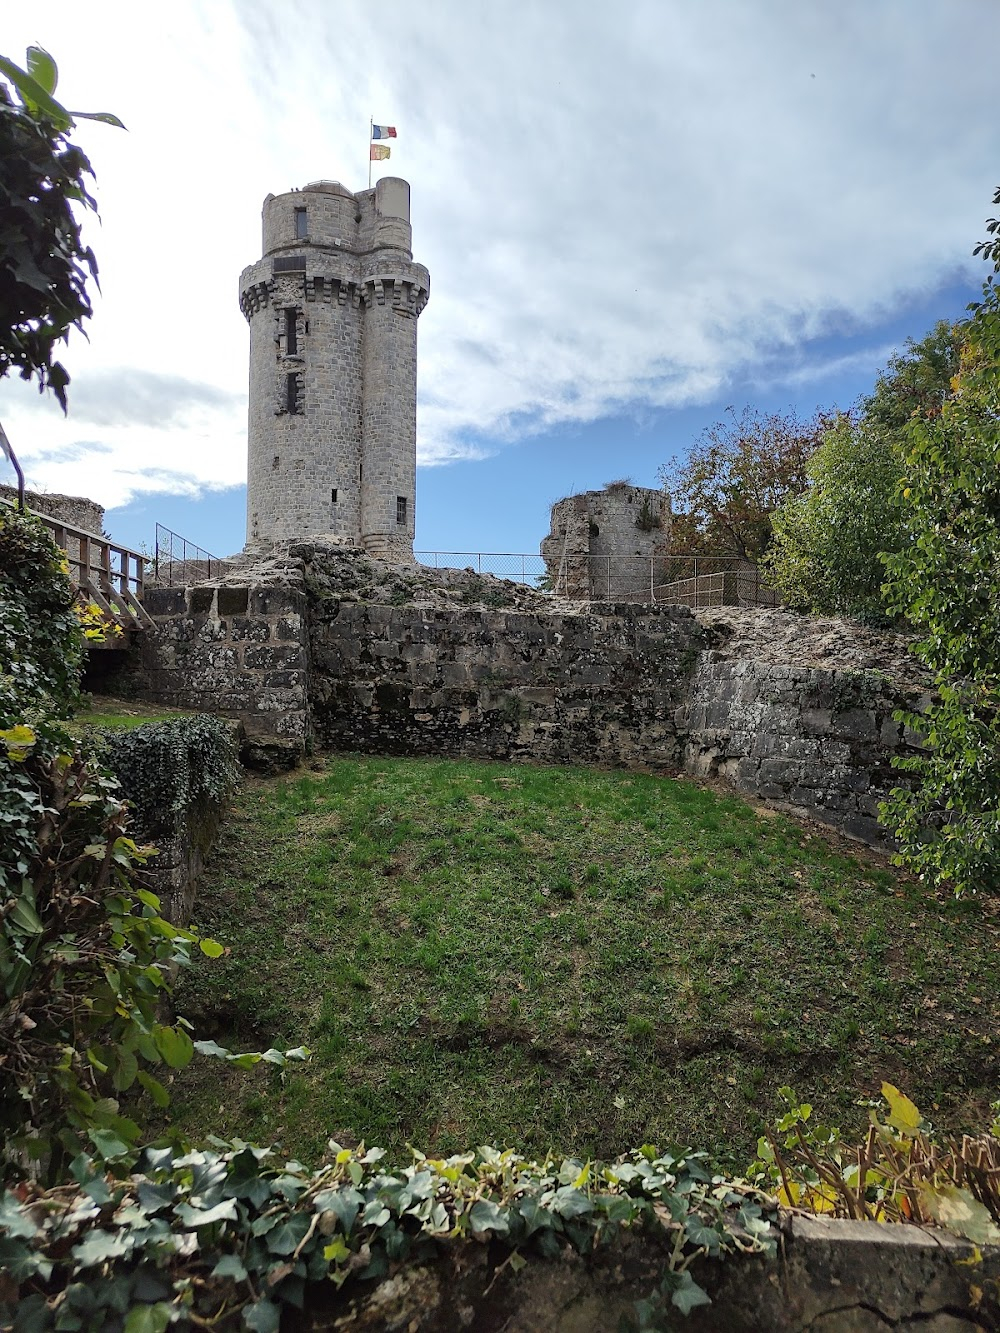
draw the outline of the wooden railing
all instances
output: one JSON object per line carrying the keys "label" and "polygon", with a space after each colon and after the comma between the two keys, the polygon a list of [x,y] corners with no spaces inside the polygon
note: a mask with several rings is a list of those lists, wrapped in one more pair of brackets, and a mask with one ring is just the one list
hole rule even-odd
{"label": "wooden railing", "polygon": [[[123,631],[136,631],[151,626],[153,622],[141,603],[143,590],[144,558],[142,554],[115,543],[102,535],[91,533],[34,510],[28,510],[48,529],[57,545],[65,552],[69,566],[71,581],[81,601],[96,604],[105,617]],[[119,646],[116,642],[109,640],[107,646]]]}

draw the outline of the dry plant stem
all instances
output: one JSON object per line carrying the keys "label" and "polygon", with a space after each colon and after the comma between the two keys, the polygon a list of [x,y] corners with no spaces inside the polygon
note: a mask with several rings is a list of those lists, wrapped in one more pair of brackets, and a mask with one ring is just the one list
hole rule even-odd
{"label": "dry plant stem", "polygon": [[769,1130],[765,1130],[765,1136],[774,1154],[776,1164],[778,1168],[788,1206],[793,1206],[793,1196],[791,1190],[791,1185],[783,1158],[778,1143]]}
{"label": "dry plant stem", "polygon": [[798,1150],[816,1172],[820,1179],[826,1182],[843,1200],[849,1217],[859,1221],[863,1215],[855,1195],[842,1176],[821,1163],[799,1134]]}

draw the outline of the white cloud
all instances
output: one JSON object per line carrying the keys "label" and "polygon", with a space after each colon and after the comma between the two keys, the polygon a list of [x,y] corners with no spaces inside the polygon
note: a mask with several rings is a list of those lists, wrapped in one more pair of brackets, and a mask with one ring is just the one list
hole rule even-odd
{"label": "white cloud", "polygon": [[[111,504],[142,488],[193,492],[242,480],[247,337],[234,292],[240,269],[259,255],[259,207],[264,194],[327,175],[365,186],[368,114],[398,126],[391,167],[413,184],[415,255],[432,270],[432,299],[421,320],[420,453],[424,463],[482,456],[521,436],[563,423],[708,400],[736,376],[794,385],[819,372],[801,345],[843,324],[862,331],[911,296],[976,268],[969,256],[999,172],[1000,129],[992,107],[1000,13],[991,0],[842,0],[833,6],[794,0],[630,0],[614,7],[602,3],[470,5],[463,0],[345,0],[333,10],[325,0],[177,1],[168,12],[109,1],[86,8],[55,2],[19,38],[47,43],[63,66],[67,101],[117,110],[131,132],[87,127],[104,223],[95,237],[104,288],[89,347],[71,347],[70,421],[30,411],[19,391],[0,386],[0,413],[38,479],[53,489],[85,488]],[[8,21],[8,49],[17,55],[18,23]],[[158,391],[181,384],[179,406]],[[107,387],[129,384],[117,402]]]}

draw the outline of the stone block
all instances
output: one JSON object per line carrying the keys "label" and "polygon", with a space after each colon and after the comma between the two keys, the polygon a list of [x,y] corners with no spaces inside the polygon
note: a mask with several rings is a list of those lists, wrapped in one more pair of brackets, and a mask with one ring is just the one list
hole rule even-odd
{"label": "stone block", "polygon": [[264,676],[263,685],[264,689],[303,689],[305,682],[305,673],[299,670],[267,671]]}
{"label": "stone block", "polygon": [[243,649],[243,665],[250,670],[263,670],[268,671],[302,667],[302,649],[298,646],[252,646],[248,646]]}
{"label": "stone block", "polygon": [[831,729],[836,735],[846,737],[850,739],[867,739],[874,738],[877,733],[875,718],[871,711],[863,709],[849,709],[834,714]]}
{"label": "stone block", "polygon": [[188,601],[189,613],[192,617],[196,617],[209,614],[211,610],[216,590],[211,587],[193,587],[188,590]]}
{"label": "stone block", "polygon": [[293,589],[277,587],[265,587],[251,589],[249,603],[249,611],[252,616],[279,617],[297,609],[298,596]]}
{"label": "stone block", "polygon": [[302,617],[297,612],[288,615],[279,617],[275,629],[275,638],[281,641],[301,641],[303,637],[303,630]]}
{"label": "stone block", "polygon": [[152,617],[168,617],[183,616],[186,612],[186,602],[185,589],[181,588],[155,587],[148,587],[144,589],[142,601],[144,607]]}
{"label": "stone block", "polygon": [[249,596],[249,590],[245,587],[220,587],[218,591],[217,607],[219,616],[222,617],[245,614],[248,608]]}
{"label": "stone block", "polygon": [[230,638],[234,641],[248,641],[258,643],[265,642],[270,638],[271,630],[270,624],[266,619],[245,617],[233,617],[230,623]]}

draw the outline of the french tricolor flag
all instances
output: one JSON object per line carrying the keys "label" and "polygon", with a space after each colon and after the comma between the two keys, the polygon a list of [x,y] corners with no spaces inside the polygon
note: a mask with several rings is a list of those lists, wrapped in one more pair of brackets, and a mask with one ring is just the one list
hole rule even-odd
{"label": "french tricolor flag", "polygon": [[377,140],[397,137],[397,132],[395,126],[386,126],[372,124],[372,139]]}

